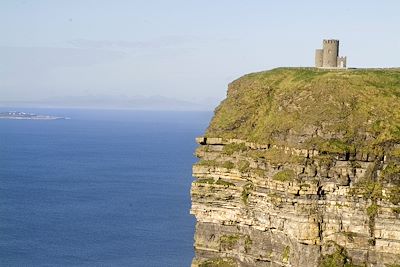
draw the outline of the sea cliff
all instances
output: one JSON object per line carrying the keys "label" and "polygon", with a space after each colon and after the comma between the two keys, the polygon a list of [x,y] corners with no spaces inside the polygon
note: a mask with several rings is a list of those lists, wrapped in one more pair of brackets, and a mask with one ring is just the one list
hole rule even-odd
{"label": "sea cliff", "polygon": [[199,145],[195,153],[199,160],[193,167],[193,174],[196,178],[191,187],[192,205],[191,212],[197,220],[194,244],[196,255],[191,266],[386,266],[400,266],[400,69],[326,70],[299,68],[280,68],[274,70],[246,75],[230,84],[226,98],[217,109],[205,135],[196,139]]}

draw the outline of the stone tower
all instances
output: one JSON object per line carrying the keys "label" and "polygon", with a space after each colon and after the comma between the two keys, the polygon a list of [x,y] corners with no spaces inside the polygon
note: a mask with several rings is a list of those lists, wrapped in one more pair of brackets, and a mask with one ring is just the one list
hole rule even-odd
{"label": "stone tower", "polygon": [[315,56],[315,67],[320,68],[346,68],[346,64],[347,58],[345,57],[339,57],[339,40],[330,39],[328,40],[323,40],[323,49],[316,49]]}
{"label": "stone tower", "polygon": [[337,67],[337,59],[339,55],[339,40],[323,40],[323,67],[333,68]]}
{"label": "stone tower", "polygon": [[315,58],[315,67],[320,68],[324,67],[323,66],[323,49],[316,49]]}

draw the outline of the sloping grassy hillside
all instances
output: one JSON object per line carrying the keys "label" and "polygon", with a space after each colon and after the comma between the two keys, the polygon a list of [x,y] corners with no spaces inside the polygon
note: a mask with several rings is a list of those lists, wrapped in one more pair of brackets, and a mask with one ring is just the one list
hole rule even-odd
{"label": "sloping grassy hillside", "polygon": [[314,147],[338,152],[359,149],[373,149],[395,143],[400,143],[400,69],[365,69],[343,70],[325,70],[310,68],[279,68],[270,71],[248,74],[236,80],[229,85],[227,97],[215,111],[215,115],[206,133],[207,137],[237,138],[264,144],[272,143],[281,144],[287,144],[298,147],[309,148]]}

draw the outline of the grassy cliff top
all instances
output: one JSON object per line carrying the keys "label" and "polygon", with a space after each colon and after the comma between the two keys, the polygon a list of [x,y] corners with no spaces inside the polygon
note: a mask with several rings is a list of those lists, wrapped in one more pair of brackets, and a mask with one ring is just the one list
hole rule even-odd
{"label": "grassy cliff top", "polygon": [[205,136],[211,137],[236,138],[264,144],[271,143],[291,145],[297,147],[309,148],[314,147],[335,150],[348,150],[355,147],[368,149],[395,143],[400,143],[400,69],[365,69],[327,70],[311,68],[278,68],[268,71],[248,74],[232,82],[229,86],[226,99],[217,108]]}

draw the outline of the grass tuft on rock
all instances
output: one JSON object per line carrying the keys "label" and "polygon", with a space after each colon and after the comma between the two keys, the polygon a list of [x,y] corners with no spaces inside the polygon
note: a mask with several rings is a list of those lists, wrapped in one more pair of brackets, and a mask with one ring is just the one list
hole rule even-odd
{"label": "grass tuft on rock", "polygon": [[294,180],[296,176],[294,171],[292,170],[284,170],[277,173],[272,177],[273,179],[274,180],[282,182],[289,182]]}
{"label": "grass tuft on rock", "polygon": [[214,258],[203,262],[198,265],[200,267],[237,267],[237,265],[234,259],[230,258]]}

